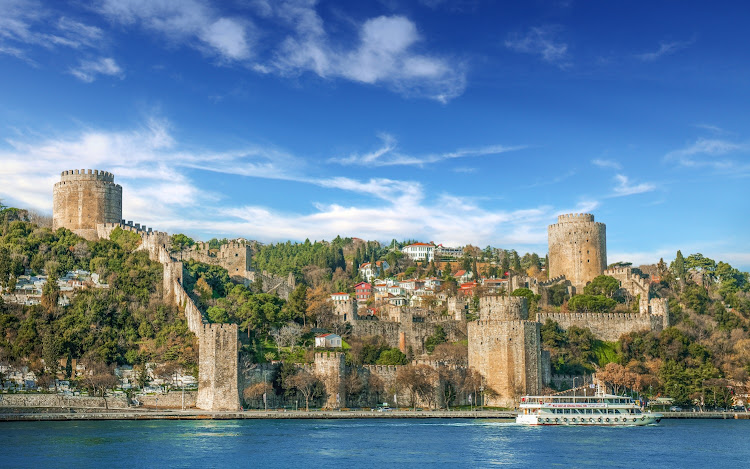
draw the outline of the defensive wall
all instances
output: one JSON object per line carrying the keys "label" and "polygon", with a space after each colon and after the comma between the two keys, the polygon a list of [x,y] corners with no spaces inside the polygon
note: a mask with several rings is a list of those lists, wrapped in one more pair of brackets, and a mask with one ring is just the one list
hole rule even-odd
{"label": "defensive wall", "polygon": [[537,312],[537,321],[544,323],[548,319],[557,322],[562,329],[566,330],[572,326],[590,329],[597,338],[607,341],[617,341],[624,334],[641,331],[660,331],[669,326],[669,317],[666,311],[666,299],[653,299],[649,302],[652,314],[634,313],[596,313],[592,312],[586,313],[573,312],[567,313],[559,312]]}
{"label": "defensive wall", "polygon": [[6,407],[17,408],[26,407],[49,408],[86,408],[113,409],[128,408],[128,398],[125,396],[109,396],[105,398],[90,396],[68,396],[57,394],[10,394],[0,393],[0,407]]}
{"label": "defensive wall", "polygon": [[254,282],[260,281],[262,284],[262,291],[265,293],[274,293],[283,299],[288,300],[290,294],[296,287],[296,281],[293,274],[291,273],[286,277],[282,277],[271,274],[264,270],[261,272],[250,270],[246,273],[246,277],[249,281]]}
{"label": "defensive wall", "polygon": [[542,367],[540,324],[538,322],[523,320],[479,320],[468,323],[469,336],[468,357],[470,367],[475,369],[482,375],[485,387],[489,387],[496,392],[496,396],[488,397],[486,404],[504,407],[515,407],[521,395],[539,393],[543,386],[542,381],[545,373]]}
{"label": "defensive wall", "polygon": [[485,386],[495,391],[498,395],[488,397],[487,404],[514,408],[520,395],[527,394],[536,394],[541,391],[544,379],[549,373],[542,368],[546,363],[542,355],[541,344],[540,323],[533,321],[529,321],[527,299],[522,297],[485,297],[480,299],[479,320],[468,323],[468,365],[482,375]]}
{"label": "defensive wall", "polygon": [[53,229],[64,227],[89,240],[97,240],[97,223],[119,223],[122,217],[122,187],[114,182],[114,175],[108,172],[88,169],[63,171],[59,182],[55,183],[53,190]]}
{"label": "defensive wall", "polygon": [[564,275],[572,284],[578,292],[582,291],[583,287],[594,278],[602,273],[607,268],[606,243],[606,227],[603,223],[595,222],[593,214],[567,214],[558,216],[558,222],[548,226],[548,252],[549,256],[548,275],[552,278]]}
{"label": "defensive wall", "polygon": [[232,241],[228,243],[220,245],[218,249],[211,249],[208,243],[199,242],[179,252],[179,259],[184,260],[191,259],[200,262],[208,264],[221,266],[227,270],[229,275],[233,280],[241,282],[248,278],[247,273],[250,269],[253,250],[252,245],[244,242],[236,241]]}
{"label": "defensive wall", "polygon": [[202,313],[184,289],[182,285],[183,277],[183,263],[174,261],[165,247],[161,246],[156,253],[156,258],[164,267],[164,298],[177,305],[184,311],[189,330],[197,336],[199,345],[199,386],[196,406],[201,409],[212,410],[237,410],[239,406],[238,371],[239,367],[238,328],[237,324],[208,324]]}
{"label": "defensive wall", "polygon": [[160,394],[138,395],[134,398],[144,407],[164,409],[183,409],[183,403],[185,409],[196,408],[197,392],[193,391],[185,391],[184,393],[180,390],[173,390],[171,392]]}
{"label": "defensive wall", "polygon": [[427,338],[435,334],[438,326],[442,327],[449,341],[459,341],[466,338],[466,334],[462,327],[462,322],[447,318],[446,319],[429,317],[415,316],[409,308],[402,308],[398,321],[371,320],[355,319],[352,323],[352,334],[360,336],[382,336],[390,347],[397,347],[404,353],[408,353],[410,348],[414,354],[421,354],[425,352],[424,343]]}

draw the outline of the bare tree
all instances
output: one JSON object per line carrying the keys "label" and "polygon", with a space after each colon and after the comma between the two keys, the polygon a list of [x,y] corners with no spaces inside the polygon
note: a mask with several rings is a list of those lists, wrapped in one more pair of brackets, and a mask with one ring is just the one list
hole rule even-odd
{"label": "bare tree", "polygon": [[[258,382],[244,389],[243,396],[246,401],[250,400],[262,403],[262,399],[264,394],[266,393],[267,387],[265,382]],[[257,407],[261,407],[260,405]]]}
{"label": "bare tree", "polygon": [[362,393],[365,388],[365,384],[362,378],[358,374],[356,370],[352,370],[346,375],[344,383],[346,395],[350,400],[352,402],[359,403],[361,399]]}
{"label": "bare tree", "polygon": [[276,343],[279,354],[281,353],[281,347],[290,347],[292,354],[297,342],[302,335],[303,331],[302,327],[295,323],[291,322],[286,325],[272,331],[271,335]]}
{"label": "bare tree", "polygon": [[[83,386],[90,390],[93,395],[98,395],[104,398],[107,390],[116,386],[120,382],[114,374],[113,366],[98,361],[88,360],[84,362],[85,370],[82,378]],[[106,409],[108,407],[106,399],[104,399]]]}
{"label": "bare tree", "polygon": [[300,370],[294,375],[286,379],[284,385],[289,389],[294,389],[305,397],[305,403],[306,411],[309,411],[309,400],[312,396],[319,381],[315,375],[304,370]]}
{"label": "bare tree", "polygon": [[418,398],[427,401],[428,406],[432,408],[435,398],[435,389],[437,382],[437,373],[432,367],[425,365],[405,365],[397,371],[396,380],[398,388],[408,391],[411,405],[415,410]]}

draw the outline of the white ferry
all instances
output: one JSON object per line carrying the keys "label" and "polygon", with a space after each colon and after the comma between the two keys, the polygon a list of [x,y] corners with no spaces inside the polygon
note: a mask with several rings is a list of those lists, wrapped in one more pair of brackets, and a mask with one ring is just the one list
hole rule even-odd
{"label": "white ferry", "polygon": [[521,400],[519,414],[516,419],[516,423],[531,425],[598,425],[611,426],[634,425],[647,425],[657,423],[661,420],[662,415],[657,413],[643,412],[634,400],[627,397],[598,393],[593,396],[524,396]]}

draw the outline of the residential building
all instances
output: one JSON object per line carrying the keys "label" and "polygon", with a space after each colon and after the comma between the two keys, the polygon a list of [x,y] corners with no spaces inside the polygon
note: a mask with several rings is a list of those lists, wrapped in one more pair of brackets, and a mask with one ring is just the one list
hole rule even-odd
{"label": "residential building", "polygon": [[451,275],[460,283],[466,283],[470,281],[473,277],[473,272],[464,270],[460,270],[456,272]]}
{"label": "residential building", "polygon": [[369,262],[364,263],[359,266],[359,276],[369,282],[386,270],[390,267],[387,261],[383,260],[381,261],[376,261],[374,266]]}
{"label": "residential building", "polygon": [[348,301],[350,299],[350,295],[347,293],[342,292],[338,292],[331,295],[331,300],[335,303],[340,303]]}
{"label": "residential building", "polygon": [[446,247],[440,244],[435,247],[434,256],[437,259],[458,259],[463,257],[463,247],[455,247],[457,248],[450,247]]}
{"label": "residential building", "polygon": [[336,334],[331,333],[327,333],[315,337],[315,347],[330,348],[338,348],[342,347],[342,340],[340,336]]}
{"label": "residential building", "polygon": [[358,302],[365,302],[373,296],[372,289],[372,284],[365,282],[361,282],[354,286],[356,298]]}
{"label": "residential building", "polygon": [[409,245],[402,248],[402,252],[408,257],[413,260],[418,261],[422,261],[426,260],[430,262],[434,260],[434,255],[435,245],[432,243],[416,243]]}

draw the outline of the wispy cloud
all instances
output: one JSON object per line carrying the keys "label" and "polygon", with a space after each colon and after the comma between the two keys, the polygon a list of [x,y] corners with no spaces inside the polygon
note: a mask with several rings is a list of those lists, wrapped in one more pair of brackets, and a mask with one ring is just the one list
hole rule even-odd
{"label": "wispy cloud", "polygon": [[[84,129],[67,136],[40,138],[34,135],[23,135],[7,142],[6,148],[0,148],[0,198],[7,202],[44,211],[51,210],[51,189],[62,170],[74,168],[93,168],[110,170],[124,187],[123,216],[162,230],[191,233],[197,236],[244,236],[266,241],[289,239],[330,239],[340,234],[383,240],[410,237],[459,245],[467,243],[502,246],[543,246],[546,239],[546,225],[554,218],[555,207],[540,206],[510,211],[493,206],[484,209],[479,199],[448,194],[428,194],[418,181],[383,178],[357,179],[345,176],[309,174],[303,159],[272,147],[252,146],[228,151],[196,150],[181,144],[168,121],[153,116],[135,129],[122,131]],[[298,204],[296,211],[288,212],[248,201],[257,199],[257,195],[233,200],[221,193],[221,187],[204,185],[199,175],[203,171],[221,172],[239,177],[266,178],[319,187],[325,191],[341,191],[363,195],[361,202]],[[458,229],[470,225],[472,230]]]}
{"label": "wispy cloud", "polygon": [[643,61],[655,61],[664,56],[672,54],[689,46],[694,41],[686,41],[660,42],[659,47],[657,50],[636,55],[637,58]]}
{"label": "wispy cloud", "polygon": [[652,191],[656,189],[655,183],[645,183],[635,184],[630,182],[629,178],[622,174],[618,174],[614,177],[618,185],[614,188],[612,196],[618,197],[643,193]]}
{"label": "wispy cloud", "polygon": [[156,31],[175,44],[186,45],[206,52],[226,61],[244,60],[251,56],[251,38],[252,24],[248,19],[223,16],[203,1],[191,0],[105,0],[96,5],[96,10],[113,22],[126,25],[138,24],[148,30]]}
{"label": "wispy cloud", "polygon": [[709,139],[701,138],[681,149],[670,152],[664,157],[666,161],[675,161],[682,166],[698,168],[703,167],[709,167],[719,171],[730,172],[737,176],[750,175],[750,164],[746,161],[739,161],[733,156],[747,155],[750,151],[750,144],[742,142],[737,142],[721,139]]}
{"label": "wispy cloud", "polygon": [[567,43],[562,42],[556,39],[560,29],[556,27],[532,27],[527,33],[523,34],[515,33],[509,35],[505,42],[507,48],[516,52],[538,55],[545,61],[564,69],[571,66],[569,59]]}
{"label": "wispy cloud", "polygon": [[398,151],[396,138],[389,134],[380,134],[379,137],[382,141],[382,145],[373,151],[363,154],[355,153],[345,157],[329,158],[329,162],[345,165],[380,166],[394,166],[398,165],[411,166],[422,166],[439,162],[445,160],[470,157],[493,156],[508,152],[528,148],[524,145],[511,146],[499,145],[493,145],[472,149],[461,149],[449,152],[420,155],[408,155]]}
{"label": "wispy cloud", "polygon": [[123,71],[113,58],[104,57],[94,61],[81,61],[79,65],[75,68],[70,69],[70,73],[81,80],[88,83],[92,82],[96,79],[98,75],[105,75],[119,77],[123,77]]}
{"label": "wispy cloud", "polygon": [[63,17],[53,21],[56,15],[50,10],[49,6],[34,0],[0,0],[0,52],[29,60],[27,46],[37,46],[49,49],[53,49],[59,46],[77,49],[85,47],[99,49],[105,41],[103,32],[100,28],[82,23],[71,18]]}
{"label": "wispy cloud", "polygon": [[622,165],[618,162],[613,160],[597,159],[593,159],[591,163],[601,168],[605,168],[618,170],[622,169]]}

